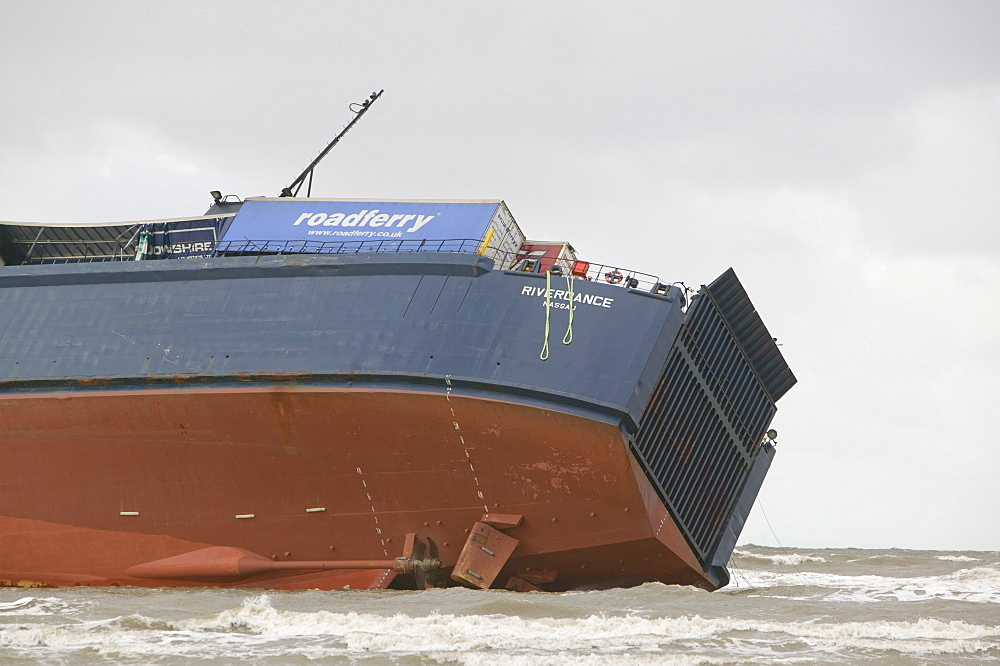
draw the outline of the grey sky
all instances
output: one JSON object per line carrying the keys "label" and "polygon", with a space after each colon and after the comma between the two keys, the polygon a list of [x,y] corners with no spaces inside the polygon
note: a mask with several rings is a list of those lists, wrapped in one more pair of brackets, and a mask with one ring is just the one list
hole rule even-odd
{"label": "grey sky", "polygon": [[[1000,376],[1000,4],[993,2],[365,2],[0,2],[0,219],[24,221],[134,220],[201,214],[213,188],[242,196],[276,195],[352,117],[346,106],[383,87],[386,94],[317,171],[314,196],[504,199],[528,236],[572,241],[583,257],[700,285],[733,265],[800,380],[778,407],[779,453],[760,498],[772,527],[784,545],[976,549],[1000,549],[1000,447],[995,430]],[[758,511],[742,540],[775,544]]]}

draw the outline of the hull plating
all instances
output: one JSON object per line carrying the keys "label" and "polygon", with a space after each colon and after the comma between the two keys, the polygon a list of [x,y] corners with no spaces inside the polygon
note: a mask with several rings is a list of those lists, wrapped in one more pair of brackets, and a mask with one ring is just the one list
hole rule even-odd
{"label": "hull plating", "polygon": [[445,393],[317,387],[188,388],[13,394],[0,401],[0,452],[9,471],[0,488],[0,530],[6,544],[0,551],[0,585],[223,585],[283,588],[384,588],[398,577],[390,570],[271,572],[233,578],[172,580],[136,578],[125,573],[130,567],[215,546],[239,548],[276,560],[384,560],[400,556],[407,532],[431,538],[439,545],[445,568],[455,562],[471,528],[486,513],[521,514],[523,524],[506,532],[521,542],[496,581],[501,586],[511,575],[555,590],[659,581],[716,587],[699,563],[631,455],[617,424],[523,404]]}

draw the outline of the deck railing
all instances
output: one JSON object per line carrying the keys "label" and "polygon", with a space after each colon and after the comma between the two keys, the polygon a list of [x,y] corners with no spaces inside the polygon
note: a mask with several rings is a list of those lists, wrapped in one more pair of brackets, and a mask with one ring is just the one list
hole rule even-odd
{"label": "deck railing", "polygon": [[[415,252],[477,253],[482,247],[481,240],[471,239],[422,240],[404,240],[385,239],[381,240],[346,241],[317,241],[307,240],[285,241],[221,241],[217,247],[217,255],[224,256],[303,254],[405,253]],[[624,287],[650,291],[662,283],[657,276],[617,266],[580,261],[573,262],[561,258],[555,262],[552,268],[561,275],[568,274],[576,278],[591,281],[600,281]],[[540,273],[541,264],[537,266],[531,262],[536,260],[520,258],[518,252],[487,248],[482,254],[492,259],[497,269]]]}
{"label": "deck railing", "polygon": [[[415,240],[395,239],[340,241],[295,240],[291,241],[258,240],[221,240],[215,244],[215,256],[231,257],[300,254],[350,254],[423,252],[476,254],[482,249],[482,241],[475,239]],[[646,291],[665,290],[658,277],[618,266],[581,261],[574,262],[559,258],[549,269],[559,275],[570,275],[577,279],[599,282]],[[517,252],[487,248],[481,254],[493,260],[496,269],[542,274],[541,268],[548,265],[552,260],[523,258]],[[44,264],[134,260],[134,255],[129,253],[129,247],[114,255],[90,255],[87,248],[78,256],[36,258],[29,263]]]}
{"label": "deck railing", "polygon": [[335,254],[358,253],[439,252],[476,253],[482,242],[473,239],[411,240],[382,239],[378,240],[343,241],[324,241],[302,240],[287,241],[255,240],[221,241],[217,244],[216,251],[219,256],[237,256],[271,254]]}

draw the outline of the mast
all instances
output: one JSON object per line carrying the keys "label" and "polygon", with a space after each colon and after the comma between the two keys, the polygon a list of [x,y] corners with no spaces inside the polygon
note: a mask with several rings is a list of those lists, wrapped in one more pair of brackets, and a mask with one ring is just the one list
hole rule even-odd
{"label": "mast", "polygon": [[309,165],[289,186],[282,189],[279,197],[296,197],[308,175],[309,184],[307,188],[307,197],[311,195],[311,190],[313,171],[319,163],[339,141],[360,119],[368,110],[374,102],[378,100],[384,91],[380,89],[377,93],[373,92],[363,103],[352,103],[349,107],[355,112],[355,116],[347,126],[341,131]]}

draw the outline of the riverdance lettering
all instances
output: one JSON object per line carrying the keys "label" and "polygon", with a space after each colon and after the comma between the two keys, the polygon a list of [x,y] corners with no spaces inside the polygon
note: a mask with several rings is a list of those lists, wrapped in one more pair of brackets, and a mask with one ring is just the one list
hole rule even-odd
{"label": "riverdance lettering", "polygon": [[[572,301],[576,303],[592,305],[598,307],[611,308],[614,299],[596,295],[577,292],[573,295]],[[540,297],[544,298],[546,290],[544,287],[524,286],[522,289],[522,295]],[[570,301],[570,296],[568,291],[564,290],[550,290],[550,300],[557,301]],[[553,307],[568,309],[568,303],[556,302]]]}

